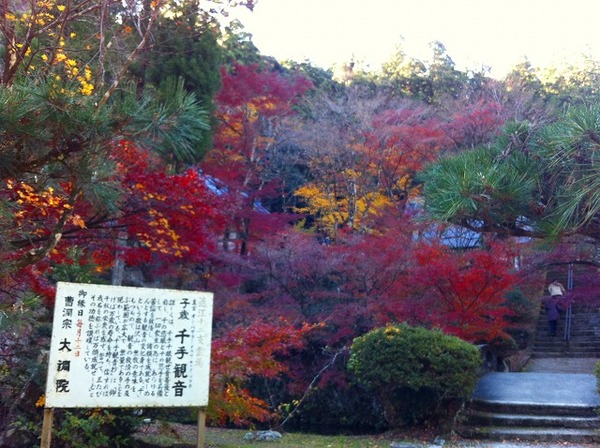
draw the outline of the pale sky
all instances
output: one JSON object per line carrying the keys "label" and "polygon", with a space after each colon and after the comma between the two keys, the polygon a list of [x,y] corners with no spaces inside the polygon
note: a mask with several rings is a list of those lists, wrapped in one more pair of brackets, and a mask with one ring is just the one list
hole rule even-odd
{"label": "pale sky", "polygon": [[600,61],[600,0],[259,0],[253,12],[239,11],[238,16],[262,53],[280,59],[309,60],[315,65],[327,68],[338,62],[361,61],[376,69],[393,55],[399,43],[408,55],[426,61],[432,56],[428,44],[435,40],[442,42],[459,69],[480,69],[482,65],[491,66],[494,74],[501,76],[526,56],[535,67],[543,67],[586,54]]}

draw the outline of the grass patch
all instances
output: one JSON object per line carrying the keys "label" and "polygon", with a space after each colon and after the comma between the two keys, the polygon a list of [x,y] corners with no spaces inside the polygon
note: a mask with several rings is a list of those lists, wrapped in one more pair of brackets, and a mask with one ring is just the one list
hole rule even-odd
{"label": "grass patch", "polygon": [[[415,438],[407,439],[399,434],[385,433],[378,435],[320,435],[300,433],[283,433],[283,438],[279,441],[264,442],[254,441],[244,441],[244,435],[249,431],[240,429],[206,428],[206,448],[255,448],[259,447],[316,448],[388,448],[392,442],[408,442],[419,443],[426,442],[430,443],[434,440],[428,436],[426,441]],[[144,447],[149,446],[159,447],[188,446],[196,447],[197,439],[197,433],[196,426],[167,423],[155,423],[140,430],[135,437]]]}

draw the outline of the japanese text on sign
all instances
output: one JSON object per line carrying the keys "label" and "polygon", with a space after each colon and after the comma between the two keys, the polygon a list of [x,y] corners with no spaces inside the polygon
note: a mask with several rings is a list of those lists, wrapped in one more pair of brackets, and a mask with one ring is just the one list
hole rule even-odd
{"label": "japanese text on sign", "polygon": [[106,407],[205,406],[208,401],[208,389],[212,311],[212,293],[69,283],[60,282],[57,288],[46,395],[46,407]]}

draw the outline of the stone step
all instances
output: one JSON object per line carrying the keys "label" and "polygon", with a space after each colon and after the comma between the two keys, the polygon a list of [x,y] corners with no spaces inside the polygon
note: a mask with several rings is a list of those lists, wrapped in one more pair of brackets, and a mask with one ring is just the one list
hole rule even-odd
{"label": "stone step", "polygon": [[[594,324],[589,324],[577,321],[578,320],[573,319],[571,323],[571,327],[573,331],[579,331],[595,333],[597,330]],[[548,327],[548,323],[547,318],[541,317],[536,326],[536,328],[540,329],[544,329]],[[564,323],[565,325],[564,319],[560,318],[557,323],[557,326],[564,328]]]}
{"label": "stone step", "polygon": [[[582,327],[590,326],[594,326],[598,324],[600,320],[600,315],[596,313],[592,314],[586,313],[571,313],[572,324]],[[547,313],[543,312],[539,314],[540,320],[539,322],[547,322]],[[564,312],[559,315],[559,323],[560,321],[564,322],[567,316]]]}
{"label": "stone step", "polygon": [[600,417],[596,411],[595,406],[588,405],[533,403],[505,402],[494,402],[478,400],[472,400],[469,405],[465,415],[467,417],[472,413],[503,415],[518,415],[541,416],[595,418]]}
{"label": "stone step", "polygon": [[[596,354],[600,352],[600,347],[589,347],[583,348],[585,347],[560,348],[556,347],[552,348],[537,348],[537,347],[533,349],[533,353],[539,353],[556,354],[560,355],[561,354],[565,355],[576,354],[585,355],[580,357],[596,357]],[[556,356],[559,358],[562,356]]]}
{"label": "stone step", "polygon": [[534,348],[545,348],[550,349],[554,348],[559,349],[565,349],[582,348],[586,349],[591,348],[591,349],[595,348],[600,347],[600,342],[590,341],[565,341],[560,339],[556,341],[543,341],[534,344]]}
{"label": "stone step", "polygon": [[513,414],[506,414],[494,412],[485,412],[472,410],[467,417],[469,424],[476,426],[497,426],[520,427],[559,427],[575,429],[588,428],[600,428],[600,416],[573,416],[551,415]]}
{"label": "stone step", "polygon": [[533,350],[536,351],[589,351],[587,350],[594,351],[600,349],[600,344],[597,343],[583,344],[576,343],[568,345],[544,343],[540,344],[534,344]]}
{"label": "stone step", "polygon": [[[571,334],[578,335],[586,335],[594,337],[600,337],[600,330],[597,328],[583,328],[571,327]],[[543,325],[539,325],[536,329],[538,334],[543,334],[548,331],[548,324]],[[564,325],[556,325],[556,329],[561,331],[565,331]]]}
{"label": "stone step", "polygon": [[[582,322],[574,318],[573,318],[571,322],[571,326],[572,330],[576,331],[580,331],[589,332],[593,333],[598,331],[596,325],[591,323]],[[548,321],[545,317],[541,317],[536,325],[536,328],[543,329],[548,327]],[[560,318],[557,322],[557,326],[564,328],[565,322],[564,318]]]}
{"label": "stone step", "polygon": [[537,328],[537,333],[532,345],[533,352],[532,356],[536,358],[563,358],[596,357],[600,356],[600,313],[598,308],[574,304],[571,309],[571,329],[569,341],[564,339],[565,317],[565,311],[563,310],[557,326],[557,336],[549,336],[546,308],[541,307]]}
{"label": "stone step", "polygon": [[[585,338],[600,340],[600,334],[596,334],[595,332],[579,332],[572,330],[570,333],[571,338],[578,338],[587,339]],[[550,337],[549,329],[546,327],[542,329],[536,331],[536,338],[545,338]],[[557,326],[557,334],[562,335],[565,333],[565,329]]]}
{"label": "stone step", "polygon": [[[571,333],[577,335],[586,335],[592,337],[596,337],[600,336],[600,330],[596,328],[590,328],[586,327],[582,328],[578,328],[572,325],[571,329]],[[537,334],[544,334],[548,333],[549,325],[540,325],[537,329]],[[561,325],[557,325],[557,329],[564,331],[565,326]]]}
{"label": "stone step", "polygon": [[535,341],[535,343],[553,345],[575,345],[573,344],[588,345],[597,344],[600,342],[598,339],[586,337],[587,338],[571,338],[567,340],[561,335],[554,336],[548,336],[544,338],[540,338]]}
{"label": "stone step", "polygon": [[596,348],[595,350],[589,349],[585,350],[581,349],[563,350],[535,350],[531,353],[534,355],[540,355],[544,354],[548,356],[552,355],[558,358],[567,357],[572,357],[574,356],[582,358],[592,358],[597,357],[600,352],[600,348]]}
{"label": "stone step", "polygon": [[595,352],[533,352],[531,357],[538,358],[585,358],[596,357],[600,358],[600,350]]}
{"label": "stone step", "polygon": [[493,440],[516,440],[530,442],[543,442],[560,443],[564,442],[581,443],[596,443],[600,442],[600,430],[596,429],[578,429],[562,428],[514,427],[486,426],[484,427],[472,427],[458,428],[457,432],[464,437],[471,438],[477,438]]}
{"label": "stone step", "polygon": [[567,346],[570,345],[594,345],[592,344],[600,345],[600,338],[575,338],[565,339],[562,334],[559,333],[555,336],[549,336],[549,335],[545,338],[539,338],[533,341],[534,345],[538,344],[545,345],[554,345],[558,346],[563,345]]}
{"label": "stone step", "polygon": [[595,343],[600,345],[600,338],[575,338],[565,339],[563,335],[559,333],[555,336],[551,336],[549,335],[543,338],[539,338],[534,341],[534,344],[564,345],[571,345],[575,344],[590,345]]}
{"label": "stone step", "polygon": [[[600,415],[596,410],[599,402],[594,375],[576,375],[563,377],[552,373],[521,377],[518,373],[506,377],[492,374],[484,379],[474,398],[460,416],[457,432],[464,437],[503,441],[566,443],[581,443],[600,444]],[[563,358],[565,365],[577,358],[600,358],[600,313],[574,307],[570,339],[564,340],[564,312],[558,322],[557,336],[550,336],[548,332],[548,322],[543,308],[538,323],[536,336],[533,342],[532,358]],[[518,383],[523,393],[512,389],[514,383]]]}
{"label": "stone step", "polygon": [[[547,345],[549,346],[539,345],[534,345],[533,352],[554,352],[558,353],[583,352],[596,352],[600,350],[600,344],[589,346],[580,346],[576,345],[570,346],[561,346],[553,345],[555,346]],[[590,357],[594,357],[592,354],[589,358]]]}
{"label": "stone step", "polygon": [[533,348],[534,350],[553,351],[585,351],[590,350],[592,351],[600,349],[600,344],[573,344],[569,345],[547,344],[535,344]]}
{"label": "stone step", "polygon": [[[571,329],[574,332],[579,332],[593,334],[598,334],[598,329],[594,326],[590,324],[589,325],[585,324],[581,324],[578,322],[572,322]],[[541,318],[537,325],[536,324],[536,329],[543,331],[543,330],[547,330],[548,326],[548,322],[545,318]],[[560,328],[564,329],[564,320],[560,318],[557,324],[557,328]]]}
{"label": "stone step", "polygon": [[534,344],[552,344],[557,345],[564,344],[562,345],[577,344],[589,345],[595,343],[600,345],[600,338],[586,337],[572,337],[567,340],[564,337],[562,333],[557,333],[557,336],[546,335],[543,337],[539,337],[534,340]]}
{"label": "stone step", "polygon": [[[570,333],[571,338],[581,338],[585,339],[586,338],[600,340],[600,335],[593,332],[577,332],[572,330]],[[536,331],[536,338],[543,338],[550,337],[549,330],[546,326],[545,328]],[[562,335],[565,333],[564,328],[557,327],[557,334]]]}
{"label": "stone step", "polygon": [[547,442],[593,443],[600,442],[600,417],[596,412],[594,406],[554,405],[542,404],[504,403],[480,401],[473,401],[461,416],[457,428],[457,432],[464,437],[494,440],[513,440]]}
{"label": "stone step", "polygon": [[489,373],[481,377],[470,401],[457,419],[456,432],[464,437],[500,441],[505,441],[600,444],[600,416],[595,410],[600,407],[600,396],[597,392],[596,376],[589,374],[568,374],[544,372],[510,372],[508,373]]}

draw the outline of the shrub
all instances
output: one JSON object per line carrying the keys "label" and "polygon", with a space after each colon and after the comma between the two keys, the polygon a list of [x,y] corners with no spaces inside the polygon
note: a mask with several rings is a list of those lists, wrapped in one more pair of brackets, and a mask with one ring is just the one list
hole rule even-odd
{"label": "shrub", "polygon": [[[287,430],[304,431],[321,434],[342,433],[352,433],[356,434],[378,432],[388,429],[388,425],[384,417],[379,400],[359,384],[338,384],[332,382],[314,389],[308,398],[285,425]],[[341,377],[350,373],[336,371],[335,374]]]}
{"label": "shrub", "polygon": [[596,363],[595,368],[595,373],[597,381],[597,389],[599,393],[600,391],[600,361]]}
{"label": "shrub", "polygon": [[13,305],[0,303],[0,446],[35,446],[37,435],[37,425],[41,423],[41,414],[34,404],[43,393],[46,377],[46,367],[42,350],[47,349],[51,332],[51,325],[39,321],[46,317],[41,305],[41,298],[32,294],[25,294]]}
{"label": "shrub", "polygon": [[522,291],[518,288],[510,291],[505,295],[506,300],[506,304],[512,312],[512,314],[507,316],[506,317],[507,322],[513,324],[528,324],[536,321],[537,316],[536,312],[539,308],[538,302],[528,299]]}
{"label": "shrub", "polygon": [[133,446],[134,441],[131,436],[139,425],[141,419],[137,417],[128,409],[114,409],[110,411],[98,408],[85,410],[60,410],[55,417],[55,425],[54,438],[62,448],[121,448]]}
{"label": "shrub", "polygon": [[477,347],[456,337],[446,335],[438,330],[432,330],[400,324],[376,329],[353,340],[348,367],[355,376],[356,381],[368,388],[379,398],[389,425],[395,427],[424,422],[429,419],[438,419],[443,416],[450,417],[462,402],[470,397],[478,378],[477,374],[480,364],[480,355]]}

